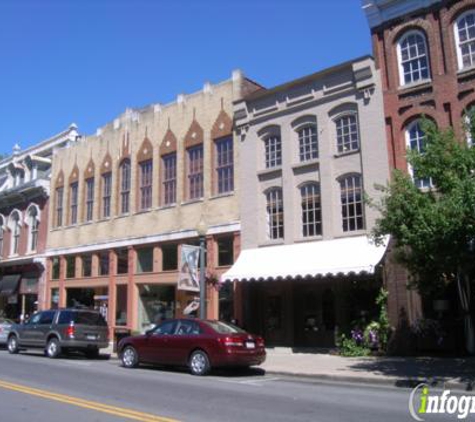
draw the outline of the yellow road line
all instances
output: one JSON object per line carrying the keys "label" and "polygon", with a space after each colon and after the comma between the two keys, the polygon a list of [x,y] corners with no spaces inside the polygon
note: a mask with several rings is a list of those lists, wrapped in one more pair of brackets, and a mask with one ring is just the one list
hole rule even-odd
{"label": "yellow road line", "polygon": [[0,380],[0,388],[2,388],[52,400],[68,404],[118,416],[129,419],[145,422],[178,422],[177,420],[133,410],[104,404],[97,402],[82,399],[75,397],[54,393],[39,389],[29,387]]}

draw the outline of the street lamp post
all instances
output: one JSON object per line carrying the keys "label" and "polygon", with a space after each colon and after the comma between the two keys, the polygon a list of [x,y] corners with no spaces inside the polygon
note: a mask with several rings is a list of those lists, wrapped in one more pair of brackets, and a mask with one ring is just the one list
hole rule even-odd
{"label": "street lamp post", "polygon": [[206,290],[205,267],[205,256],[206,250],[205,239],[207,228],[206,223],[201,219],[197,228],[198,233],[200,242],[200,319],[206,319]]}

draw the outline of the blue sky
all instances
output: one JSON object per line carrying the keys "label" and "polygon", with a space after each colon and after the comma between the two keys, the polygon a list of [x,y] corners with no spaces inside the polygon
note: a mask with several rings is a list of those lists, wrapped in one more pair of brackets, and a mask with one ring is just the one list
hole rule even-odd
{"label": "blue sky", "polygon": [[189,93],[201,89],[205,81],[216,82],[229,78],[233,69],[240,68],[250,78],[268,88],[356,57],[372,53],[369,29],[359,0],[0,0],[0,153],[10,153],[15,142],[24,148],[41,141],[68,127],[74,121],[82,133],[89,134],[112,120],[128,107],[140,107],[152,103],[173,101],[178,93]]}

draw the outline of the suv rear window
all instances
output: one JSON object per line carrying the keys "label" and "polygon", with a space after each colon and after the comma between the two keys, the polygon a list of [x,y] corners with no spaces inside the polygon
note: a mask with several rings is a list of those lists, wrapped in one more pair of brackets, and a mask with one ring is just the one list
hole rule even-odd
{"label": "suv rear window", "polygon": [[101,314],[97,312],[86,312],[82,311],[80,312],[73,312],[73,319],[76,324],[89,325],[103,326],[107,326],[107,323]]}

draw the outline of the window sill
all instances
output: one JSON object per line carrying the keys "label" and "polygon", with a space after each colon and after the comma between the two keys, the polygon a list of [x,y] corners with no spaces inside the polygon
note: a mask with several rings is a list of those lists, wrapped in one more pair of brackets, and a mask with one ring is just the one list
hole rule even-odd
{"label": "window sill", "polygon": [[422,91],[432,89],[432,80],[430,79],[425,79],[425,80],[414,83],[413,83],[406,85],[399,86],[398,91],[398,95],[401,97],[409,96],[413,95],[418,94]]}
{"label": "window sill", "polygon": [[119,219],[129,217],[132,215],[129,213],[123,213],[125,214],[121,214],[114,217],[114,219]]}
{"label": "window sill", "polygon": [[170,209],[176,208],[177,204],[175,203],[171,203],[173,204],[169,204],[157,207],[157,209],[158,211]]}
{"label": "window sill", "polygon": [[457,76],[458,80],[462,79],[469,76],[475,75],[475,66],[471,66],[461,69],[460,68],[457,72]]}
{"label": "window sill", "polygon": [[227,197],[234,196],[235,192],[233,191],[228,192],[215,195],[210,197],[210,200],[213,200]]}
{"label": "window sill", "polygon": [[313,168],[318,167],[320,161],[317,157],[317,159],[314,159],[297,163],[292,165],[292,169],[295,170],[309,168]]}
{"label": "window sill", "polygon": [[264,247],[280,245],[284,245],[284,239],[278,239],[274,240],[268,240],[260,244],[259,247]]}
{"label": "window sill", "polygon": [[149,209],[140,210],[135,212],[133,215],[139,215],[148,213],[152,211],[152,208],[147,208]]}
{"label": "window sill", "polygon": [[204,198],[198,198],[200,199],[195,199],[182,202],[181,203],[182,206],[184,206],[198,203],[202,203],[204,202]]}
{"label": "window sill", "polygon": [[319,235],[315,236],[303,237],[295,240],[295,243],[305,243],[310,242],[319,241],[323,240],[323,235]]}
{"label": "window sill", "polygon": [[344,157],[352,155],[359,154],[360,153],[360,149],[359,148],[356,150],[347,151],[335,154],[334,157],[337,158]]}
{"label": "window sill", "polygon": [[340,235],[337,235],[333,237],[336,239],[338,239],[350,237],[355,237],[368,234],[368,231],[365,229],[361,229],[359,230],[344,232]]}

